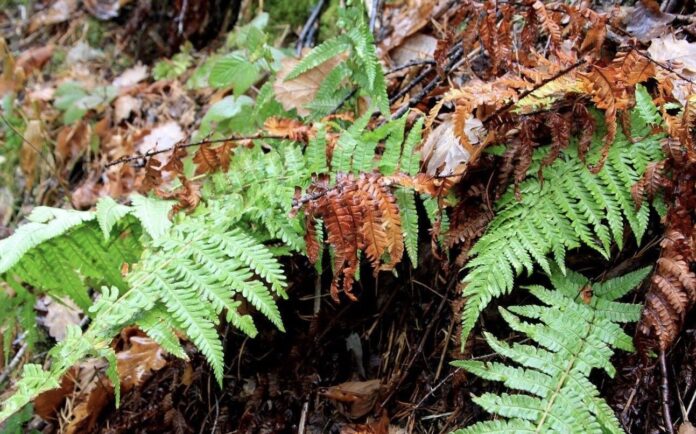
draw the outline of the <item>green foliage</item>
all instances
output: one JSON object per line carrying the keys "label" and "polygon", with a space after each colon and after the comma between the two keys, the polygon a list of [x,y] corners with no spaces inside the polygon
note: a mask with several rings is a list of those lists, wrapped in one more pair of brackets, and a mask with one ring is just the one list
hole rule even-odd
{"label": "green foliage", "polygon": [[[619,132],[603,168],[596,176],[578,157],[574,141],[553,164],[542,169],[543,179],[538,176],[541,160],[549,149],[545,148],[537,150],[526,180],[520,184],[521,200],[516,200],[513,186],[496,202],[496,215],[486,232],[470,251],[472,258],[467,264],[463,295],[467,299],[463,315],[462,346],[474,326],[479,314],[493,298],[509,293],[513,289],[515,278],[525,270],[531,275],[537,265],[548,273],[551,268],[549,254],[561,270],[565,271],[565,256],[567,251],[586,244],[608,259],[612,240],[622,249],[626,222],[639,242],[647,228],[650,208],[646,206],[637,209],[631,197],[631,188],[641,177],[648,163],[662,159],[660,143],[661,135],[648,135],[650,128],[644,117],[644,113],[652,113],[652,109],[641,106],[653,102],[639,100],[639,106],[631,114],[633,134],[644,138],[633,144]],[[593,138],[588,160],[597,159],[602,146],[603,133],[599,130]]]}
{"label": "green foliage", "polygon": [[73,81],[69,81],[62,84],[56,88],[54,106],[64,112],[63,117],[64,124],[71,124],[83,118],[86,113],[90,110],[99,108],[109,104],[117,95],[117,89],[112,86],[101,86],[89,91],[83,88],[81,84]]}
{"label": "green foliage", "polygon": [[[343,34],[327,40],[315,48],[299,62],[285,79],[290,80],[336,57],[345,55],[345,59],[330,72],[322,83],[313,102],[309,106],[316,118],[327,114],[336,107],[340,101],[356,89],[358,94],[372,99],[372,104],[385,114],[389,114],[389,103],[386,91],[386,84],[383,72],[377,56],[373,36],[367,24],[363,8],[360,3],[358,6],[341,10],[338,22],[338,27],[344,30]],[[347,78],[352,83],[348,86],[342,85]]]}
{"label": "green foliage", "polygon": [[37,206],[28,218],[29,222],[19,227],[13,235],[0,241],[0,277],[9,282],[25,282],[36,288],[58,296],[69,296],[76,304],[84,309],[91,304],[87,290],[91,285],[104,284],[124,288],[125,283],[120,273],[121,264],[135,262],[140,255],[140,245],[136,239],[141,229],[130,220],[118,227],[119,233],[125,236],[118,236],[105,240],[97,222],[95,213],[65,210]]}
{"label": "green foliage", "polygon": [[[557,268],[551,272],[550,278],[555,290],[550,290],[540,286],[532,286],[527,289],[544,305],[530,305],[499,309],[505,321],[513,330],[526,336],[533,344],[507,343],[486,332],[484,334],[489,346],[497,353],[514,363],[486,362],[473,360],[457,361],[452,364],[486,380],[501,382],[516,393],[486,393],[473,399],[488,412],[504,418],[480,423],[455,431],[455,434],[471,434],[513,432],[576,433],[619,433],[623,431],[613,411],[601,397],[596,387],[588,379],[594,369],[603,369],[611,378],[617,373],[610,360],[615,348],[633,351],[632,339],[622,331],[621,324],[637,321],[640,315],[641,305],[615,301],[640,283],[650,272],[649,267],[600,284],[593,285],[581,275],[568,270],[564,275]],[[588,302],[583,301],[583,291],[589,286],[592,295]]]}
{"label": "green foliage", "polygon": [[157,62],[154,66],[152,72],[154,80],[168,80],[176,78],[183,74],[190,66],[193,60],[193,59],[190,53],[190,48],[184,47],[183,50],[175,55],[170,59],[164,59]]}

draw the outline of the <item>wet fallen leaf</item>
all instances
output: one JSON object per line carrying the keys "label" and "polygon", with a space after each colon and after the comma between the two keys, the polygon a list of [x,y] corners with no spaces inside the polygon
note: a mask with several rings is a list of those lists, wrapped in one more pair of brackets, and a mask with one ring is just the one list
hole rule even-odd
{"label": "wet fallen leaf", "polygon": [[46,296],[44,302],[47,307],[47,313],[44,320],[44,325],[47,327],[49,335],[59,342],[65,338],[66,330],[69,325],[79,325],[80,321],[81,310],[70,299],[66,298],[59,300]]}
{"label": "wet fallen leaf", "polygon": [[381,387],[380,380],[376,379],[365,381],[353,381],[343,383],[320,390],[320,395],[337,402],[340,411],[347,417],[353,419],[359,418],[369,413],[375,406]]}
{"label": "wet fallen leaf", "polygon": [[345,57],[345,55],[339,55],[308,71],[291,80],[285,81],[285,79],[300,61],[294,58],[288,57],[283,59],[273,87],[277,100],[282,104],[285,110],[289,110],[296,109],[298,114],[302,116],[307,116],[310,112],[304,107],[313,100],[318,90],[321,83],[334,67],[340,63]]}

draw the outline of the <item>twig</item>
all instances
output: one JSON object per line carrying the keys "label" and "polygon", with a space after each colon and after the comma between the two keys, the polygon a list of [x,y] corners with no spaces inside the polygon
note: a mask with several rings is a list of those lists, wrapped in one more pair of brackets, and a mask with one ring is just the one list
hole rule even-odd
{"label": "twig", "polygon": [[7,379],[13,370],[16,368],[27,349],[29,345],[25,342],[20,348],[15,355],[10,363],[2,373],[0,376],[0,384],[4,383]]}
{"label": "twig", "polygon": [[358,89],[354,88],[351,92],[342,98],[342,99],[337,105],[329,114],[330,115],[336,114],[346,102],[356,94]]}
{"label": "twig", "polygon": [[303,48],[308,45],[307,41],[311,31],[318,19],[325,2],[325,0],[318,0],[317,4],[316,4],[302,29],[297,42],[295,51],[298,56],[300,55]]}
{"label": "twig", "polygon": [[426,60],[418,60],[412,61],[402,65],[397,66],[391,69],[384,74],[389,75],[408,68],[415,66],[430,65],[434,65],[437,63],[433,60],[429,60],[425,59]]}
{"label": "twig", "polygon": [[662,394],[663,408],[663,416],[666,427],[668,433],[674,434],[674,431],[669,406],[670,401],[669,392],[669,383],[664,350],[660,350],[659,360],[660,362],[660,367],[662,374],[661,390]]}
{"label": "twig", "polygon": [[372,0],[372,9],[369,24],[369,28],[370,32],[374,33],[376,27],[377,21],[381,7],[382,3],[381,0]]}
{"label": "twig", "polygon": [[152,150],[140,155],[122,157],[105,165],[106,168],[116,165],[132,161],[149,158],[156,155],[172,151],[178,148],[186,148],[208,144],[222,143],[229,141],[237,141],[263,139],[284,139],[284,136],[263,134],[255,134],[257,135],[243,136],[234,136],[218,139],[210,140],[206,140],[198,142],[183,144],[177,144],[170,147],[157,150]]}
{"label": "twig", "polygon": [[298,434],[304,434],[305,432],[306,426],[306,422],[309,402],[305,401],[303,404],[300,420],[298,424]]}

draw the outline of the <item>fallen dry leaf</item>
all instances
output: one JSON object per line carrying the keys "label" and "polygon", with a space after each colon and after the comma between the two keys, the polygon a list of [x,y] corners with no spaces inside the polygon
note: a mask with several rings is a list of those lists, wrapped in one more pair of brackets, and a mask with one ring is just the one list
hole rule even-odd
{"label": "fallen dry leaf", "polygon": [[61,165],[64,169],[68,167],[89,149],[89,145],[92,131],[91,127],[87,121],[80,121],[72,125],[67,125],[62,128],[58,134],[56,142],[55,154]]}
{"label": "fallen dry leaf", "polygon": [[319,394],[338,403],[339,410],[347,417],[353,419],[362,417],[369,413],[375,406],[381,387],[381,382],[377,379],[365,381],[354,381],[346,382],[320,390]]}
{"label": "fallen dry leaf", "polygon": [[[426,173],[433,176],[438,175],[450,175],[455,174],[460,165],[466,164],[470,157],[470,153],[461,144],[454,132],[454,124],[451,118],[442,123],[429,134],[422,149],[421,153],[423,161],[427,161]],[[464,127],[464,131],[471,145],[479,143],[484,133],[481,121],[470,116],[465,122]]]}
{"label": "fallen dry leaf", "polygon": [[390,31],[387,37],[382,40],[378,45],[378,52],[381,54],[386,53],[400,45],[408,37],[414,34],[429,23],[432,16],[447,6],[449,2],[446,0],[407,0],[397,6],[393,6],[383,19],[383,25],[389,27]]}
{"label": "fallen dry leaf", "polygon": [[[669,34],[652,40],[648,52],[652,59],[666,64],[676,72],[693,81],[696,79],[696,43],[690,43],[685,40],[676,39],[673,34]],[[674,76],[671,78],[673,86],[672,92],[674,97],[685,106],[688,95],[696,91],[696,86],[685,80]],[[669,72],[663,71],[660,67],[659,74],[669,74]]]}
{"label": "fallen dry leaf", "polygon": [[112,85],[118,88],[124,88],[136,85],[138,83],[148,78],[148,70],[147,66],[139,64],[130,68],[126,70],[120,75],[113,80]]}
{"label": "fallen dry leaf", "polygon": [[60,388],[52,389],[42,393],[36,397],[34,404],[34,408],[37,414],[42,418],[48,420],[54,418],[57,411],[63,404],[66,396],[72,393],[75,388],[76,376],[79,368],[73,367],[61,378]]}
{"label": "fallen dry leaf", "polygon": [[41,70],[46,63],[50,60],[53,54],[54,48],[54,44],[49,44],[45,46],[34,47],[22,52],[20,56],[17,58],[16,65],[24,70],[26,74],[28,74],[35,70]]}
{"label": "fallen dry leaf", "polygon": [[[142,141],[136,146],[136,150],[143,154],[152,151],[156,151],[171,148],[176,144],[184,140],[185,136],[183,131],[177,122],[170,121],[153,128],[147,136],[143,137]],[[171,152],[165,152],[154,157],[164,163],[167,160]]]}
{"label": "fallen dry leaf", "polygon": [[130,95],[122,95],[115,100],[114,105],[114,122],[118,124],[122,121],[130,117],[131,113],[139,111],[142,105],[141,100]]}
{"label": "fallen dry leaf", "polygon": [[42,26],[50,25],[60,23],[69,20],[77,8],[77,0],[58,0],[53,2],[50,7],[39,12],[33,15],[29,27],[29,32],[32,33]]}
{"label": "fallen dry leaf", "polygon": [[429,59],[432,60],[437,46],[437,39],[429,35],[418,33],[407,38],[403,43],[393,50],[391,52],[391,57],[395,65],[398,66],[406,64],[412,61]]}
{"label": "fallen dry leaf", "polygon": [[625,18],[627,24],[626,31],[644,43],[648,43],[652,39],[662,36],[669,32],[670,28],[669,24],[674,20],[674,15],[663,13],[658,9],[646,7],[643,2],[637,2],[637,4]]}
{"label": "fallen dry leaf", "polygon": [[101,20],[108,20],[117,17],[121,7],[130,2],[130,0],[82,0],[85,7],[92,15]]}
{"label": "fallen dry leaf", "polygon": [[44,319],[44,325],[47,327],[49,335],[59,342],[65,338],[66,330],[69,325],[79,325],[80,321],[80,316],[82,312],[70,299],[66,298],[59,300],[46,296],[44,302],[47,307],[47,313]]}
{"label": "fallen dry leaf", "polygon": [[29,191],[32,189],[36,176],[37,163],[39,156],[45,145],[45,139],[42,130],[41,122],[38,120],[29,120],[23,135],[24,139],[20,151],[20,167],[26,179],[26,190]]}
{"label": "fallen dry leaf", "polygon": [[678,434],[696,434],[696,429],[689,421],[685,421],[687,422],[682,423],[679,428],[678,430]]}
{"label": "fallen dry leaf", "polygon": [[117,353],[117,367],[123,390],[126,391],[141,385],[145,380],[149,378],[152,372],[162,369],[167,363],[164,350],[154,341],[150,338],[142,336],[132,336],[130,339],[130,349]]}
{"label": "fallen dry leaf", "polygon": [[285,110],[289,110],[296,109],[298,114],[302,116],[309,115],[310,111],[304,107],[312,101],[318,90],[321,83],[334,67],[344,60],[345,55],[339,55],[316,67],[306,72],[291,80],[285,81],[285,79],[300,61],[290,57],[284,58],[281,62],[281,68],[276,77],[273,87],[277,100],[281,103]]}

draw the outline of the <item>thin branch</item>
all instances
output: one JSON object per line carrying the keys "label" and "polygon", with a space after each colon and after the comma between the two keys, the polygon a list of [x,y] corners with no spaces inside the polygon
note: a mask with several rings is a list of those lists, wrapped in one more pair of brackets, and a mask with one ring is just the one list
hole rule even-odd
{"label": "thin branch", "polygon": [[302,29],[297,42],[295,51],[298,56],[300,55],[303,48],[309,44],[307,43],[310,35],[312,34],[312,29],[318,20],[322,9],[325,3],[325,0],[318,0],[317,4],[316,4]]}
{"label": "thin branch", "polygon": [[369,28],[370,32],[374,33],[378,19],[379,13],[381,8],[382,2],[381,0],[372,0],[372,11],[369,22]]}
{"label": "thin branch", "polygon": [[666,365],[665,354],[664,350],[660,350],[659,360],[660,364],[660,368],[662,373],[661,390],[662,394],[663,416],[666,429],[669,434],[674,434],[673,424],[669,407],[670,400],[669,383],[668,374]]}
{"label": "thin branch", "polygon": [[415,66],[430,65],[434,65],[437,63],[433,60],[429,60],[418,60],[412,61],[402,65],[397,66],[391,69],[384,74],[387,75],[393,74],[404,69],[410,68]]}
{"label": "thin branch", "polygon": [[222,143],[230,141],[256,140],[259,139],[284,139],[284,136],[263,134],[255,134],[257,135],[243,136],[233,136],[225,138],[182,144],[177,144],[171,147],[149,151],[144,154],[132,156],[126,156],[106,164],[105,167],[109,167],[127,162],[150,158],[152,156],[172,151],[178,148],[186,148],[208,144]]}

